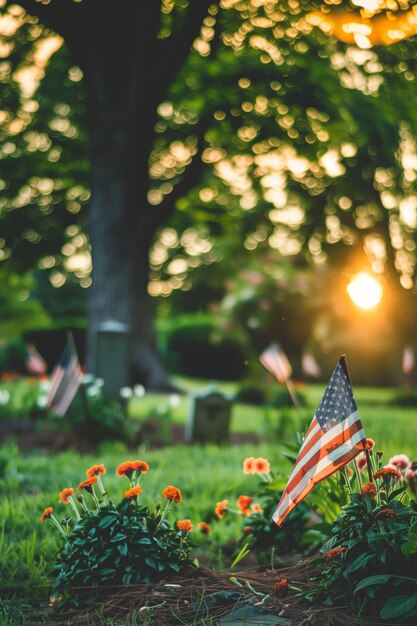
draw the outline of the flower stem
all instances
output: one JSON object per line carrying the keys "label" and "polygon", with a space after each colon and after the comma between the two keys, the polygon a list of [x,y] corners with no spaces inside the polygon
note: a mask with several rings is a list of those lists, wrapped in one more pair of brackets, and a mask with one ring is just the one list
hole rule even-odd
{"label": "flower stem", "polygon": [[342,472],[345,481],[345,485],[351,495],[353,492],[347,473],[346,466],[344,466]]}
{"label": "flower stem", "polygon": [[79,513],[78,509],[72,496],[68,496],[68,500],[73,511],[77,522],[81,520],[81,517]]}
{"label": "flower stem", "polygon": [[51,520],[65,539],[67,539],[68,535],[67,534],[62,526],[55,517],[51,514],[50,517]]}
{"label": "flower stem", "polygon": [[101,493],[107,506],[109,505],[109,502],[107,494],[104,488],[104,486],[100,475],[98,473],[97,476],[97,482]]}
{"label": "flower stem", "polygon": [[167,500],[167,502],[165,508],[163,512],[160,520],[156,528],[157,531],[165,519],[167,515],[172,504],[172,500]]}

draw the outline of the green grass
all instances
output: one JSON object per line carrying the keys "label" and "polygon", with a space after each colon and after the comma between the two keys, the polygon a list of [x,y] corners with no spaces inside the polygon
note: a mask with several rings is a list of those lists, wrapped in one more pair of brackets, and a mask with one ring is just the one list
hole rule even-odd
{"label": "green grass", "polygon": [[[117,465],[128,458],[140,458],[149,462],[151,470],[142,478],[142,501],[152,503],[161,498],[161,491],[169,483],[181,488],[184,498],[182,503],[173,507],[171,519],[189,518],[196,524],[200,521],[208,522],[213,530],[207,538],[195,535],[197,542],[196,554],[204,559],[204,564],[219,567],[229,567],[233,559],[232,551],[226,552],[222,549],[240,536],[242,519],[231,515],[223,521],[215,519],[214,508],[217,501],[228,498],[232,504],[240,494],[253,495],[257,489],[257,478],[242,474],[242,462],[246,456],[263,456],[268,458],[274,471],[285,477],[291,468],[281,453],[283,438],[294,443],[296,429],[303,429],[310,422],[324,390],[324,384],[304,388],[309,405],[298,417],[294,408],[281,411],[237,404],[233,407],[232,432],[254,433],[265,438],[264,443],[226,447],[182,445],[149,451],[145,446],[131,452],[118,442],[102,445],[97,454],[83,457],[72,450],[52,457],[36,452],[23,456],[18,454],[15,446],[9,445],[0,451],[0,598],[0,626],[23,626],[34,623],[26,618],[19,602],[46,605],[51,590],[52,570],[56,553],[61,540],[50,523],[41,523],[40,516],[46,506],[53,506],[58,519],[69,513],[64,504],[59,503],[58,492],[68,486],[76,487],[85,477],[85,470],[94,463],[104,463],[107,469],[104,480],[111,497],[118,501],[128,483],[114,474]],[[389,403],[395,392],[391,389],[368,389],[356,388],[355,393],[366,434],[376,440],[377,448],[384,450],[384,460],[401,451],[414,459],[417,455],[417,408],[390,407]],[[179,406],[170,406],[169,397],[147,394],[144,398],[133,400],[129,413],[141,422],[152,413],[159,412],[178,424],[185,424],[189,409],[189,399],[182,395]],[[208,384],[203,382],[178,381],[196,392]],[[236,384],[218,385],[222,391],[233,394]]]}

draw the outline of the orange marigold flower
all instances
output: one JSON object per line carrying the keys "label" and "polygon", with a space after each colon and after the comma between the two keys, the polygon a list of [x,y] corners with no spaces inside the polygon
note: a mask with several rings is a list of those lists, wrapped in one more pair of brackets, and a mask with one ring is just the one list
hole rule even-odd
{"label": "orange marigold flower", "polygon": [[374,474],[374,478],[377,479],[386,476],[401,477],[401,476],[400,472],[393,467],[384,467],[378,471]]}
{"label": "orange marigold flower", "polygon": [[187,519],[183,519],[185,520],[181,520],[177,521],[177,526],[180,531],[185,533],[190,532],[193,528],[193,524],[192,526],[191,520]]}
{"label": "orange marigold flower", "polygon": [[174,486],[170,485],[169,484],[162,492],[163,497],[176,503],[177,503],[181,502],[182,498],[182,493],[180,489]]}
{"label": "orange marigold flower", "polygon": [[264,511],[258,503],[254,503],[252,506],[252,511],[255,513],[261,513]]}
{"label": "orange marigold flower", "polygon": [[136,497],[143,492],[142,488],[140,486],[136,486],[126,491],[124,495],[125,498],[128,499],[135,497]]}
{"label": "orange marigold flower", "polygon": [[77,488],[80,492],[84,489],[90,493],[91,493],[92,489],[92,485],[96,484],[97,480],[96,476],[92,476],[92,477],[80,483]]}
{"label": "orange marigold flower", "polygon": [[275,594],[278,598],[282,598],[286,596],[288,593],[288,582],[287,578],[281,578],[276,584],[275,582],[273,589]]}
{"label": "orange marigold flower", "polygon": [[270,472],[270,464],[268,460],[264,458],[260,457],[256,459],[255,464],[255,472],[261,474],[269,474]]}
{"label": "orange marigold flower", "polygon": [[246,474],[252,474],[256,473],[255,467],[255,463],[256,461],[255,457],[249,457],[244,460],[243,465],[243,472]]}
{"label": "orange marigold flower", "polygon": [[53,507],[48,507],[44,509],[44,512],[40,519],[43,523],[46,519],[50,518],[53,512]]}
{"label": "orange marigold flower", "polygon": [[346,550],[346,546],[340,546],[329,550],[325,553],[322,556],[323,559],[331,560],[337,557]]}
{"label": "orange marigold flower", "polygon": [[50,595],[49,602],[49,606],[51,607],[55,607],[59,605],[62,601],[63,600],[63,596],[57,596],[59,597],[51,596]]}
{"label": "orange marigold flower", "polygon": [[137,460],[133,462],[134,468],[136,471],[140,471],[142,473],[146,473],[149,469],[149,464],[145,462],[140,460]]}
{"label": "orange marigold flower", "polygon": [[253,528],[250,526],[245,526],[243,529],[243,534],[246,535],[251,534],[253,532]]}
{"label": "orange marigold flower", "polygon": [[375,445],[375,441],[374,440],[370,438],[366,438],[365,443],[365,447],[367,450],[371,450],[373,449]]}
{"label": "orange marigold flower", "polygon": [[224,513],[227,509],[228,507],[228,500],[224,500],[219,502],[218,502],[215,508],[215,513],[219,519],[223,519]]}
{"label": "orange marigold flower", "polygon": [[106,470],[103,464],[98,464],[100,465],[94,465],[90,468],[88,469],[86,473],[88,478],[91,478],[98,475],[102,475],[106,473]]}
{"label": "orange marigold flower", "polygon": [[116,474],[121,477],[126,476],[130,477],[133,473],[135,469],[133,465],[133,461],[126,461],[119,464],[119,465],[116,469]]}
{"label": "orange marigold flower", "polygon": [[68,496],[72,496],[74,493],[74,489],[72,488],[66,488],[60,492],[60,497],[61,501],[65,504],[68,504],[69,502]]}
{"label": "orange marigold flower", "polygon": [[375,516],[375,520],[396,519],[398,516],[397,512],[390,508],[385,508],[387,509],[382,509],[378,512],[377,512]]}
{"label": "orange marigold flower", "polygon": [[209,533],[210,535],[211,529],[210,525],[204,522],[200,522],[199,521],[198,526],[203,535],[208,535]]}
{"label": "orange marigold flower", "polygon": [[248,496],[242,495],[237,499],[237,504],[239,508],[239,513],[242,514],[250,514],[251,510],[249,505],[254,501],[254,500],[255,499]]}
{"label": "orange marigold flower", "polygon": [[370,482],[366,482],[363,486],[361,490],[362,495],[370,495],[372,498],[376,496],[376,489],[374,483]]}

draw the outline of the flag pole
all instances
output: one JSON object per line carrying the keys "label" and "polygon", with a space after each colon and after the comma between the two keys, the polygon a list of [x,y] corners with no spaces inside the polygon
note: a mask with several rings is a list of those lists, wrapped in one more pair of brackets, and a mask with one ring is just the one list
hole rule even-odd
{"label": "flag pole", "polygon": [[[83,408],[83,410],[88,433],[89,432],[92,422],[88,404],[88,400],[85,385],[82,379],[79,388],[81,401]],[[70,349],[76,356],[79,364],[80,363],[78,354],[72,331],[67,331],[67,339]]]}
{"label": "flag pole", "polygon": [[[372,464],[371,462],[370,455],[369,451],[365,445],[365,454],[367,462],[367,470],[368,474],[369,482],[373,482]],[[351,387],[352,387],[352,385],[346,359],[346,355],[342,355],[341,358],[341,365],[345,373]],[[356,462],[354,459],[353,461],[356,466]]]}

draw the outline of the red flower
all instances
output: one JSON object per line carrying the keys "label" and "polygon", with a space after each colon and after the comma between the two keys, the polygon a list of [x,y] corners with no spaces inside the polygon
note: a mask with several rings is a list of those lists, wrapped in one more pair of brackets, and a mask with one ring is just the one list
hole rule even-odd
{"label": "red flower", "polygon": [[88,478],[90,478],[94,477],[98,475],[102,475],[106,473],[106,470],[103,464],[99,464],[101,465],[94,465],[90,468],[88,469],[86,473]]}
{"label": "red flower", "polygon": [[48,507],[44,509],[44,512],[40,519],[43,523],[46,519],[50,518],[53,512],[53,507]]}
{"label": "red flower", "polygon": [[273,589],[275,594],[278,598],[282,598],[286,596],[288,593],[288,582],[287,578],[281,578],[276,584],[275,582]]}
{"label": "red flower", "polygon": [[373,449],[375,445],[375,441],[374,440],[370,438],[366,438],[365,443],[365,447],[367,450],[371,450]]}
{"label": "red flower", "polygon": [[403,470],[407,469],[410,465],[410,461],[408,457],[403,454],[399,454],[394,456],[389,459],[388,464],[390,466],[394,466],[399,470],[403,469]]}
{"label": "red flower", "polygon": [[126,461],[119,464],[119,465],[116,469],[116,474],[121,477],[127,476],[130,478],[133,473],[135,470],[133,466],[133,462],[131,461]]}
{"label": "red flower", "polygon": [[372,499],[373,498],[376,497],[376,489],[374,483],[370,482],[366,482],[363,486],[361,490],[362,495],[370,495]]}
{"label": "red flower", "polygon": [[323,559],[331,560],[337,557],[346,550],[346,546],[341,546],[329,550],[325,553],[322,556]]}
{"label": "red flower", "polygon": [[356,463],[359,470],[362,471],[366,468],[367,464],[367,460],[366,456],[360,456],[356,458]]}
{"label": "red flower", "polygon": [[189,532],[193,529],[193,525],[189,519],[184,519],[186,520],[181,520],[177,521],[177,526],[180,531],[185,533]]}
{"label": "red flower", "polygon": [[177,503],[181,502],[182,498],[182,494],[180,489],[174,486],[170,485],[169,486],[165,488],[162,492],[163,497],[176,503]]}
{"label": "red flower", "polygon": [[149,469],[149,464],[145,462],[140,460],[137,460],[133,462],[133,466],[135,470],[142,473],[146,473]]}
{"label": "red flower", "polygon": [[74,489],[72,488],[65,488],[64,490],[60,492],[60,497],[61,501],[65,504],[68,504],[69,502],[68,496],[72,496],[74,493]]}
{"label": "red flower", "polygon": [[49,602],[49,606],[51,607],[55,607],[59,605],[62,601],[63,600],[63,596],[57,596],[59,597],[51,596],[50,595]]}
{"label": "red flower", "polygon": [[136,497],[140,494],[141,494],[143,490],[142,489],[140,486],[137,486],[130,489],[125,492],[124,496],[126,499],[130,499]]}
{"label": "red flower", "polygon": [[250,496],[241,495],[238,499],[237,504],[239,508],[239,513],[245,515],[249,516],[251,514],[251,510],[249,505],[254,501],[254,498],[248,497]]}
{"label": "red flower", "polygon": [[215,513],[219,519],[223,519],[224,513],[227,509],[228,507],[228,500],[224,500],[219,502],[218,502],[215,508]]}
{"label": "red flower", "polygon": [[96,484],[97,480],[96,476],[92,476],[94,477],[89,478],[78,485],[77,489],[81,492],[84,488],[87,492],[91,493],[92,491],[92,485]]}
{"label": "red flower", "polygon": [[393,509],[387,508],[386,509],[382,509],[378,512],[377,512],[375,516],[375,520],[377,520],[394,519],[398,517],[398,514]]}
{"label": "red flower", "polygon": [[250,526],[245,526],[243,529],[243,534],[246,535],[253,533],[253,528]]}

